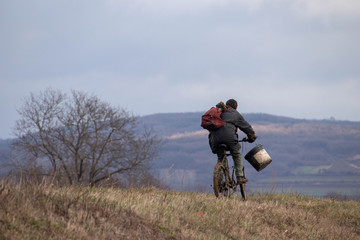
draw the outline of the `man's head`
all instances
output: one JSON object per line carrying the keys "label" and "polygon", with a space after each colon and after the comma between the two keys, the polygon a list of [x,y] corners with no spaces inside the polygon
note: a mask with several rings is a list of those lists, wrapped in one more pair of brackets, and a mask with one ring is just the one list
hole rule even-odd
{"label": "man's head", "polygon": [[236,100],[232,99],[229,99],[226,103],[226,105],[231,107],[236,110],[238,105]]}

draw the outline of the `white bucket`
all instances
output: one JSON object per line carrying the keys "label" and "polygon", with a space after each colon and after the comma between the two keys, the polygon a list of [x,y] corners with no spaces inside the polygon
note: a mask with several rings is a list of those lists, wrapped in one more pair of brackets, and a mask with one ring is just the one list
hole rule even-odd
{"label": "white bucket", "polygon": [[261,144],[259,144],[252,149],[245,155],[245,159],[259,172],[272,162],[272,160],[268,153],[266,151]]}

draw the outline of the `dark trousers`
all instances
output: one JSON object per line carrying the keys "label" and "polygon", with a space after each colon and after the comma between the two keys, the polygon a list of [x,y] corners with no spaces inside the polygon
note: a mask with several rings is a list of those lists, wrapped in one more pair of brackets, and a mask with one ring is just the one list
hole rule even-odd
{"label": "dark trousers", "polygon": [[[242,176],[244,176],[244,166],[242,160],[242,156],[240,150],[240,149],[233,148],[229,150],[231,151],[230,152],[234,162],[235,173],[237,177]],[[218,162],[219,162],[223,161],[226,157],[226,152],[222,150],[218,150],[217,153],[218,158]]]}

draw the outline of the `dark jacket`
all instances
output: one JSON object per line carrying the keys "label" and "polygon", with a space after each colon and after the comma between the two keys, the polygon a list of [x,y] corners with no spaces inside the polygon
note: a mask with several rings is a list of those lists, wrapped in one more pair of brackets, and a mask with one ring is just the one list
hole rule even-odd
{"label": "dark jacket", "polygon": [[216,153],[218,144],[225,144],[231,149],[237,150],[241,148],[238,140],[237,130],[239,129],[245,133],[249,137],[254,135],[254,131],[252,127],[243,117],[238,111],[233,109],[227,110],[223,109],[221,116],[221,118],[227,123],[215,131],[211,131],[209,135],[209,143],[213,153]]}

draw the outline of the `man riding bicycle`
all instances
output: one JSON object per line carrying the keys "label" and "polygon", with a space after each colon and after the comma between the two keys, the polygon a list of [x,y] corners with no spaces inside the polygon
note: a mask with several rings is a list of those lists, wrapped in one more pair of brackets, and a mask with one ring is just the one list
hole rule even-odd
{"label": "man riding bicycle", "polygon": [[223,102],[221,102],[215,106],[222,109],[221,119],[226,122],[226,124],[214,131],[210,131],[209,138],[209,142],[212,152],[217,155],[219,163],[224,159],[225,152],[217,147],[221,144],[225,144],[230,152],[232,156],[234,163],[235,172],[237,179],[237,183],[240,184],[246,183],[248,181],[244,175],[244,168],[241,157],[240,146],[238,138],[237,131],[239,129],[244,132],[247,136],[250,143],[254,142],[256,138],[255,133],[252,127],[243,117],[240,113],[236,110],[238,105],[236,100],[230,99],[226,102],[226,106]]}

